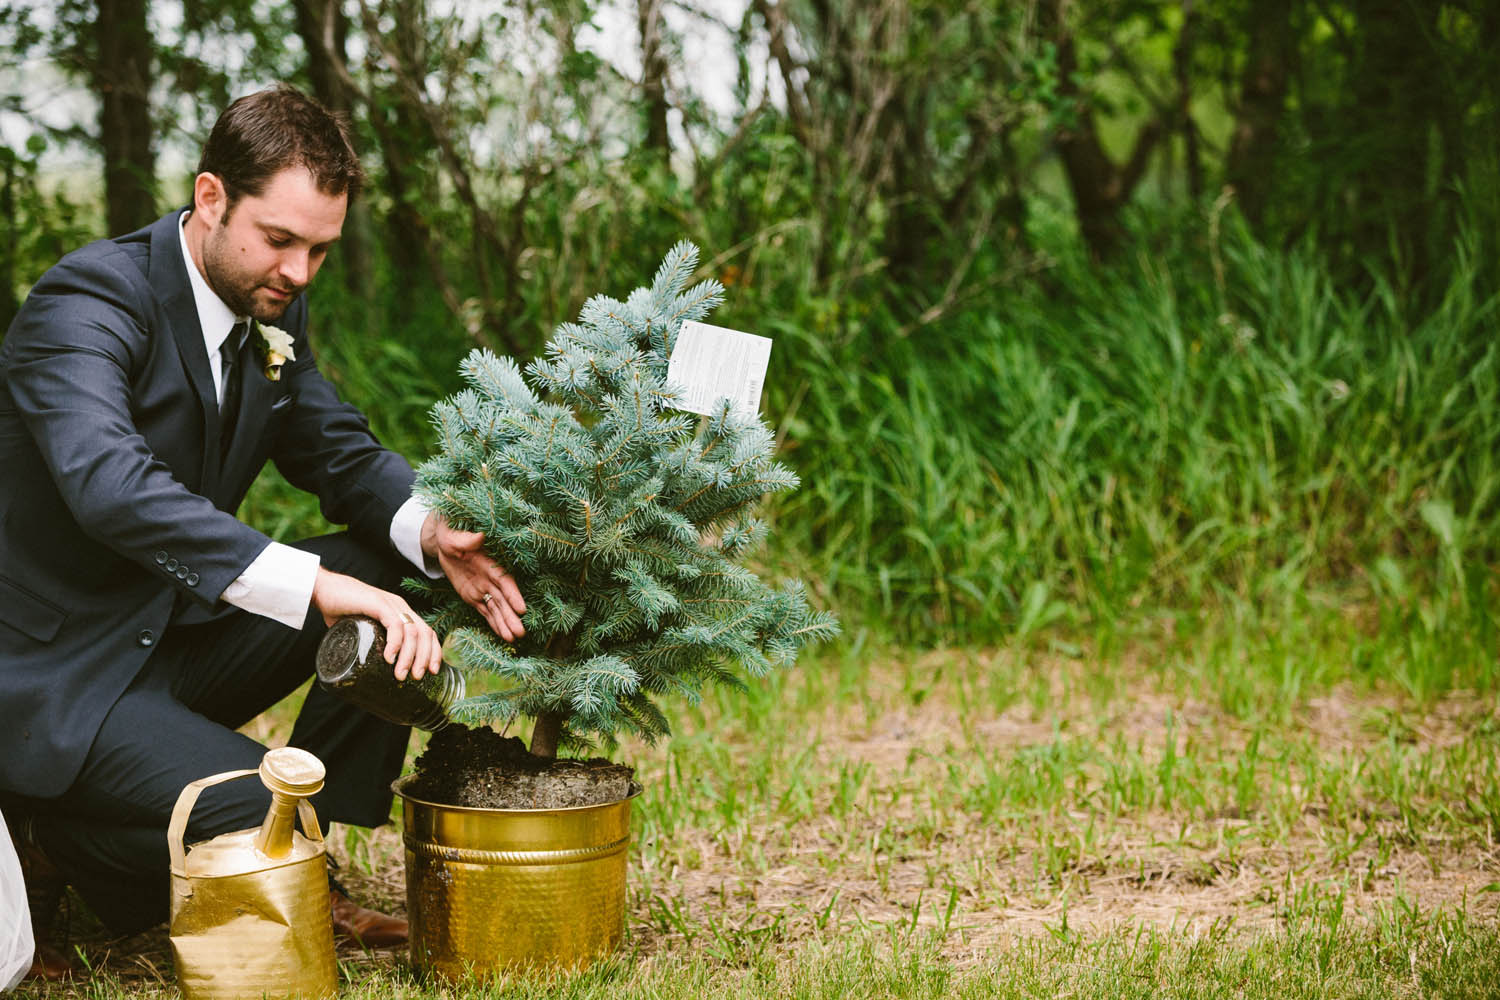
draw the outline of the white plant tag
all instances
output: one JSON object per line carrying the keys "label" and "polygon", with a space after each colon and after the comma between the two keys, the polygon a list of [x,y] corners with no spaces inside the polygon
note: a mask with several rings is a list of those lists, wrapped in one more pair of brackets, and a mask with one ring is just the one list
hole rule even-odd
{"label": "white plant tag", "polygon": [[668,380],[685,391],[679,408],[703,415],[709,415],[716,401],[726,397],[731,400],[736,411],[747,416],[757,416],[772,343],[772,339],[689,320],[682,323],[669,361]]}

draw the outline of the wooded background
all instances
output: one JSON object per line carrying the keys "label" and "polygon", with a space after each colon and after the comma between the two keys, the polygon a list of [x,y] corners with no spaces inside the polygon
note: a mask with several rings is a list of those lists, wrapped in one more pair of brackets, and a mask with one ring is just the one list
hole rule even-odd
{"label": "wooded background", "polygon": [[[718,321],[778,338],[766,412],[808,485],[793,543],[815,571],[929,634],[1048,621],[1053,598],[1097,611],[1207,587],[1250,599],[1261,580],[1342,580],[1379,560],[1433,556],[1443,512],[1480,528],[1448,538],[1482,563],[1496,551],[1486,452],[1496,435],[1461,423],[1490,389],[1500,217],[1500,81],[1492,44],[1500,35],[1500,4],[1478,0],[1033,0],[549,0],[441,3],[412,0],[67,0],[0,3],[8,146],[0,150],[0,329],[41,271],[81,242],[143,226],[183,198],[201,137],[232,97],[286,79],[350,115],[372,180],[315,292],[316,344],[386,436],[421,457],[427,404],[453,387],[457,358],[475,343],[526,359],[594,292],[622,294],[643,281],[675,240],[692,239],[730,294]],[[66,183],[46,166],[61,152],[88,155],[97,184]],[[63,85],[89,96],[76,120],[41,122]],[[1145,417],[1171,400],[1176,414],[1151,440]],[[1211,455],[1201,490],[1184,476]],[[1425,385],[1434,409],[1411,412]],[[162,171],[169,150],[187,167]]]}
{"label": "wooded background", "polygon": [[[816,287],[838,296],[879,294],[905,323],[920,323],[1037,265],[1036,201],[1070,213],[1078,235],[1100,259],[1119,252],[1130,212],[1201,213],[1222,194],[1266,242],[1312,238],[1354,276],[1373,262],[1409,297],[1442,273],[1467,226],[1479,253],[1493,254],[1500,158],[1496,62],[1484,40],[1500,37],[1500,6],[1488,2],[1089,0],[1008,3],[955,0],[765,0],[708,4],[682,0],[428,3],[419,1],[68,0],[0,5],[0,30],[13,88],[48,63],[92,94],[97,113],[64,129],[37,128],[38,140],[76,145],[97,155],[104,213],[62,213],[36,168],[37,144],[4,150],[3,214],[8,232],[0,320],[60,244],[46,235],[115,235],[148,223],[169,205],[156,160],[165,142],[190,147],[232,97],[281,78],[353,116],[375,182],[341,249],[343,281],[364,294],[399,273],[398,310],[434,293],[467,321],[476,338],[522,353],[537,346],[550,319],[611,271],[634,275],[678,234],[698,238],[725,267],[758,260],[755,250],[798,229]],[[706,102],[701,68],[682,65],[685,37],[722,36],[739,65],[708,82],[727,91]],[[601,39],[587,30],[607,12],[632,15],[633,37]],[[22,116],[52,93],[23,86],[5,96],[5,109]]]}

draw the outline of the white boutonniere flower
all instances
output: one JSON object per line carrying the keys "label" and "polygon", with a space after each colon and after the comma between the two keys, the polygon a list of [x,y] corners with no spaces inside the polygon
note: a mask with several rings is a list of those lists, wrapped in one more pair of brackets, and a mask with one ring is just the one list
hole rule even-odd
{"label": "white boutonniere flower", "polygon": [[272,381],[279,381],[281,373],[281,366],[287,361],[295,360],[292,337],[285,331],[277,327],[263,324],[257,324],[261,338],[265,377]]}

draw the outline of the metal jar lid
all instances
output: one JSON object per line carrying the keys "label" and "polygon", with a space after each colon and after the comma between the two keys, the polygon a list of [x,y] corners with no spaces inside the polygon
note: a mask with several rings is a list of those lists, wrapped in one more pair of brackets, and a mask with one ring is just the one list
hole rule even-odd
{"label": "metal jar lid", "polygon": [[379,650],[384,648],[384,634],[375,620],[362,616],[351,616],[339,620],[332,625],[320,643],[316,658],[316,669],[319,679],[325,686],[338,687],[353,683],[355,671],[368,660],[378,640]]}

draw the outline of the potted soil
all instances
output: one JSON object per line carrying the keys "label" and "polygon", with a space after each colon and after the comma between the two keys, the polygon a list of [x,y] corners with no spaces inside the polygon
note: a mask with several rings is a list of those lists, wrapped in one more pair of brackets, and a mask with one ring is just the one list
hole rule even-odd
{"label": "potted soil", "polygon": [[622,936],[630,801],[638,790],[626,766],[558,757],[558,751],[612,746],[622,732],[652,741],[670,732],[660,697],[695,697],[708,681],[743,686],[740,672],[755,676],[792,663],[800,647],[836,634],[836,620],[810,608],[799,582],[771,588],[743,561],[767,533],[754,508],[765,495],[796,486],[796,475],[772,459],[773,436],[756,413],[726,398],[713,402],[704,416],[686,412],[686,389],[668,380],[668,362],[684,322],[705,316],[723,296],[716,281],[688,287],[698,252],[685,242],[671,250],[649,288],[638,289],[623,302],[597,296],[584,305],[579,322],[564,324],[527,370],[486,350],[474,351],[460,366],[468,387],[432,410],[440,451],[419,469],[418,490],[453,526],[483,533],[492,554],[515,574],[527,599],[526,636],[514,645],[503,643],[458,595],[431,585],[432,621],[451,658],[472,675],[487,675],[492,689],[458,702],[453,718],[483,727],[534,718],[529,748],[485,728],[448,727],[434,735],[414,774],[397,783],[405,815],[408,903],[414,963],[448,976],[521,964],[580,964],[611,950]]}

